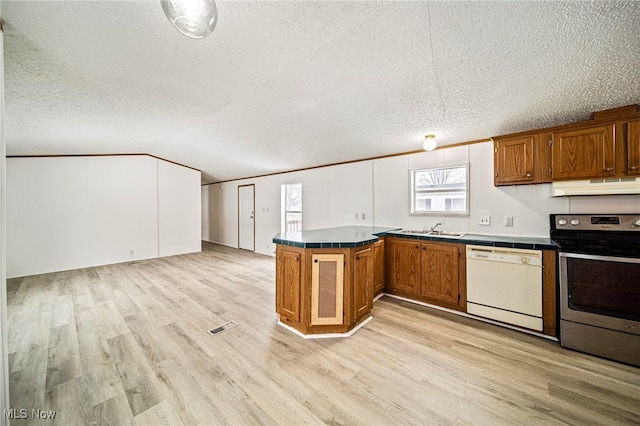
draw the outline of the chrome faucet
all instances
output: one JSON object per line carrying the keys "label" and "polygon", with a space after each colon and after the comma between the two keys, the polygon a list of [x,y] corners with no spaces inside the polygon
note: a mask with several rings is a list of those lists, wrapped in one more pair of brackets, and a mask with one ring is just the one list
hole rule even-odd
{"label": "chrome faucet", "polygon": [[435,232],[437,227],[443,224],[439,222],[437,223],[433,226],[430,228],[431,232]]}

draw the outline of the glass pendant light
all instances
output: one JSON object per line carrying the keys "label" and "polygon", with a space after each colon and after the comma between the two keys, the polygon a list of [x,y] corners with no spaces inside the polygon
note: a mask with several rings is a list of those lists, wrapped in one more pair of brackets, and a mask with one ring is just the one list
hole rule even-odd
{"label": "glass pendant light", "polygon": [[435,136],[436,135],[430,134],[425,136],[425,140],[423,144],[423,149],[426,151],[433,151],[437,146],[437,142]]}
{"label": "glass pendant light", "polygon": [[165,14],[175,28],[187,37],[198,39],[203,38],[210,34],[214,29],[218,21],[217,10],[214,0],[161,0],[162,7]]}

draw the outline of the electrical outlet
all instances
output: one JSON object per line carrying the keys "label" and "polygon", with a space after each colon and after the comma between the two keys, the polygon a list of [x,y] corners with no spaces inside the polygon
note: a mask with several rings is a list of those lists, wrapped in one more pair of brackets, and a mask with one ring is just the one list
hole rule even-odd
{"label": "electrical outlet", "polygon": [[513,216],[505,216],[504,219],[504,226],[507,227],[513,227]]}
{"label": "electrical outlet", "polygon": [[491,222],[491,216],[486,215],[483,215],[479,216],[479,225],[488,226],[490,226]]}
{"label": "electrical outlet", "polygon": [[359,218],[359,213],[355,213],[355,219],[358,220]]}
{"label": "electrical outlet", "polygon": [[366,220],[366,215],[363,211],[363,213],[361,213],[361,216],[362,220]]}

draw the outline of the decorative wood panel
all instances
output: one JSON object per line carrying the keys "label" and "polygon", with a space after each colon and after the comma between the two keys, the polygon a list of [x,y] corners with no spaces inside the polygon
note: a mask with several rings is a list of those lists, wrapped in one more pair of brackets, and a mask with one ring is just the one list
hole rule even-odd
{"label": "decorative wood panel", "polygon": [[543,333],[552,336],[557,336],[557,277],[557,252],[550,250],[543,250],[543,293],[542,297],[543,309]]}
{"label": "decorative wood panel", "polygon": [[312,254],[311,304],[311,325],[340,325],[344,323],[343,312],[344,284],[344,254]]}

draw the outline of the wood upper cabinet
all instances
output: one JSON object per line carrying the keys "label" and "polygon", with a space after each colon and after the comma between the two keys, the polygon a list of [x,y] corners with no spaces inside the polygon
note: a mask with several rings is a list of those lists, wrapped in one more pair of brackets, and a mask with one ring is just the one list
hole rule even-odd
{"label": "wood upper cabinet", "polygon": [[607,178],[621,178],[640,175],[640,105],[630,105],[596,112],[586,121],[543,129],[532,130],[514,134],[493,137],[494,147],[494,186],[546,183],[554,181]]}
{"label": "wood upper cabinet", "polygon": [[551,156],[550,133],[541,133],[505,138],[494,138],[494,186],[506,185],[545,183],[551,181]]}
{"label": "wood upper cabinet", "polygon": [[390,247],[390,260],[389,264],[390,268],[389,275],[391,289],[417,294],[420,292],[420,243],[417,241],[408,241],[394,240]]}
{"label": "wood upper cabinet", "polygon": [[456,305],[460,302],[459,283],[459,250],[457,246],[439,244],[421,243],[421,288],[420,292],[423,296],[450,304]]}
{"label": "wood upper cabinet", "polygon": [[612,176],[616,174],[615,165],[615,146],[614,131],[615,125],[594,126],[575,130],[556,132],[552,135],[553,144],[552,149],[552,180],[585,179]]}
{"label": "wood upper cabinet", "polygon": [[534,174],[534,136],[528,136],[519,138],[495,141],[494,152],[494,185],[525,183],[533,183],[535,179]]}
{"label": "wood upper cabinet", "polygon": [[361,250],[356,250],[354,254],[353,283],[353,303],[354,321],[369,313],[373,307],[373,289],[374,267],[374,250],[372,246]]}
{"label": "wood upper cabinet", "polygon": [[385,249],[384,240],[380,240],[373,244],[374,270],[374,274],[373,295],[375,296],[379,294],[384,290],[385,282]]}
{"label": "wood upper cabinet", "polygon": [[640,120],[628,122],[626,125],[626,149],[627,153],[626,158],[626,174],[631,175],[640,175]]}
{"label": "wood upper cabinet", "polygon": [[276,280],[277,287],[276,288],[276,311],[280,316],[295,322],[300,322],[301,318],[301,288],[302,284],[301,267],[301,253],[294,251],[280,250],[277,254],[277,272],[278,276]]}

